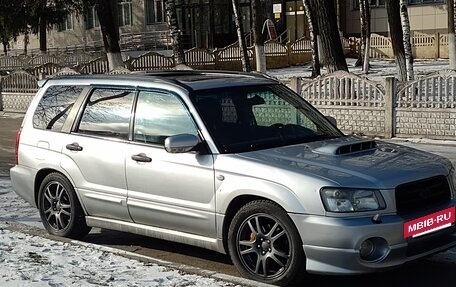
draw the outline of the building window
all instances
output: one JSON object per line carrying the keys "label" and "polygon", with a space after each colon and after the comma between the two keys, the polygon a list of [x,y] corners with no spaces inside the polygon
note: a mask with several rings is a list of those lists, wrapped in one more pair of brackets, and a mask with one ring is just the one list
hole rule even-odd
{"label": "building window", "polygon": [[413,5],[416,4],[421,4],[438,3],[445,3],[445,0],[409,0],[408,3],[409,4]]}
{"label": "building window", "polygon": [[131,0],[118,0],[118,12],[119,22],[119,26],[128,26],[132,24],[132,7]]}
{"label": "building window", "polygon": [[[385,7],[385,0],[369,0],[369,6],[372,8],[380,8]],[[353,8],[355,9],[359,9],[359,0],[353,0]]]}
{"label": "building window", "polygon": [[64,20],[60,23],[58,25],[58,30],[59,32],[64,31],[73,30],[74,28],[73,18],[72,14],[68,14]]}
{"label": "building window", "polygon": [[165,22],[166,17],[165,13],[164,4],[164,0],[145,0],[146,22],[147,26],[152,24]]}
{"label": "building window", "polygon": [[84,15],[85,25],[86,30],[91,29],[97,27],[99,27],[99,22],[98,17],[95,8],[96,7],[92,7],[87,10],[86,11]]}

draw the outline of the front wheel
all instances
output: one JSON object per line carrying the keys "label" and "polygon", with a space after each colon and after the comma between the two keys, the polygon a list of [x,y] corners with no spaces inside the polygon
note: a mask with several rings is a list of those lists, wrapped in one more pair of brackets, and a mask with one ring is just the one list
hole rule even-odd
{"label": "front wheel", "polygon": [[38,205],[40,216],[44,226],[49,233],[54,235],[76,239],[79,239],[88,234],[91,228],[86,225],[84,213],[72,185],[66,177],[59,173],[51,173],[45,177],[40,186],[38,197]]}
{"label": "front wheel", "polygon": [[261,282],[283,286],[287,286],[297,279],[301,275],[305,260],[300,237],[293,223],[284,210],[272,202],[264,200],[257,200],[249,203],[242,207],[234,217],[229,228],[228,239],[228,247],[231,258],[234,264],[243,276]]}

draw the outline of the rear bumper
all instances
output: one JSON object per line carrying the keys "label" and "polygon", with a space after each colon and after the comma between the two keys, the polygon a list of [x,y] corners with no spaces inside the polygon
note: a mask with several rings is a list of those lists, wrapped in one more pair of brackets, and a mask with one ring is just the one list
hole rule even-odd
{"label": "rear bumper", "polygon": [[20,166],[16,165],[10,169],[10,173],[11,183],[13,191],[30,204],[36,208],[36,204],[34,190],[35,190],[34,185],[34,179],[36,175],[36,170],[24,166]]}
{"label": "rear bumper", "polygon": [[[441,252],[456,246],[456,228],[454,224],[450,227],[415,238],[403,238],[404,219],[395,215],[384,216],[381,223],[372,223],[371,217],[339,218],[321,216],[299,215],[291,215],[300,233],[306,258],[306,268],[309,273],[344,275],[369,273],[391,269],[417,259]],[[362,258],[360,254],[361,245],[367,238],[379,243],[376,256],[367,260]],[[456,205],[454,199],[452,204]]]}

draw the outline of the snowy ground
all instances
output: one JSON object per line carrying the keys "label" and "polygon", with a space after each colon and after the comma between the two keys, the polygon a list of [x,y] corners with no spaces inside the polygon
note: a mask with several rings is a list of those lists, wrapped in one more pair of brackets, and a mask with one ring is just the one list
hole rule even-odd
{"label": "snowy ground", "polygon": [[[371,80],[376,81],[383,82],[386,76],[396,76],[396,68],[393,60],[371,60],[370,65],[369,72],[366,76],[362,71],[362,67],[355,67],[356,59],[348,58],[346,60],[349,72],[366,77]],[[441,71],[447,69],[449,64],[447,59],[429,60],[423,60],[417,59],[414,63],[414,68],[415,78],[431,73]],[[294,77],[311,77],[311,68],[310,63],[302,66],[298,66],[282,69],[276,69],[268,70],[266,73],[280,80],[285,80]],[[326,74],[324,67],[321,71],[322,75]]]}

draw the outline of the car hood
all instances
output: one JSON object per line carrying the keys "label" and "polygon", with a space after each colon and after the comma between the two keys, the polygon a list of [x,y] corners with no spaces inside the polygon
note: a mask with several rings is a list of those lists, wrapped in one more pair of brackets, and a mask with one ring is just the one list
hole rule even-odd
{"label": "car hood", "polygon": [[[434,154],[408,147],[376,140],[376,141],[355,136],[347,136],[334,139],[327,140],[250,152],[239,154],[240,158],[274,169],[274,174],[295,173],[321,179],[328,184],[339,186],[353,187],[391,189],[400,184],[438,175],[447,175],[451,167],[450,161]],[[273,180],[285,185],[289,185],[285,182],[280,182],[280,177]],[[255,173],[254,169],[246,172]],[[284,178],[289,179],[288,175]]]}

